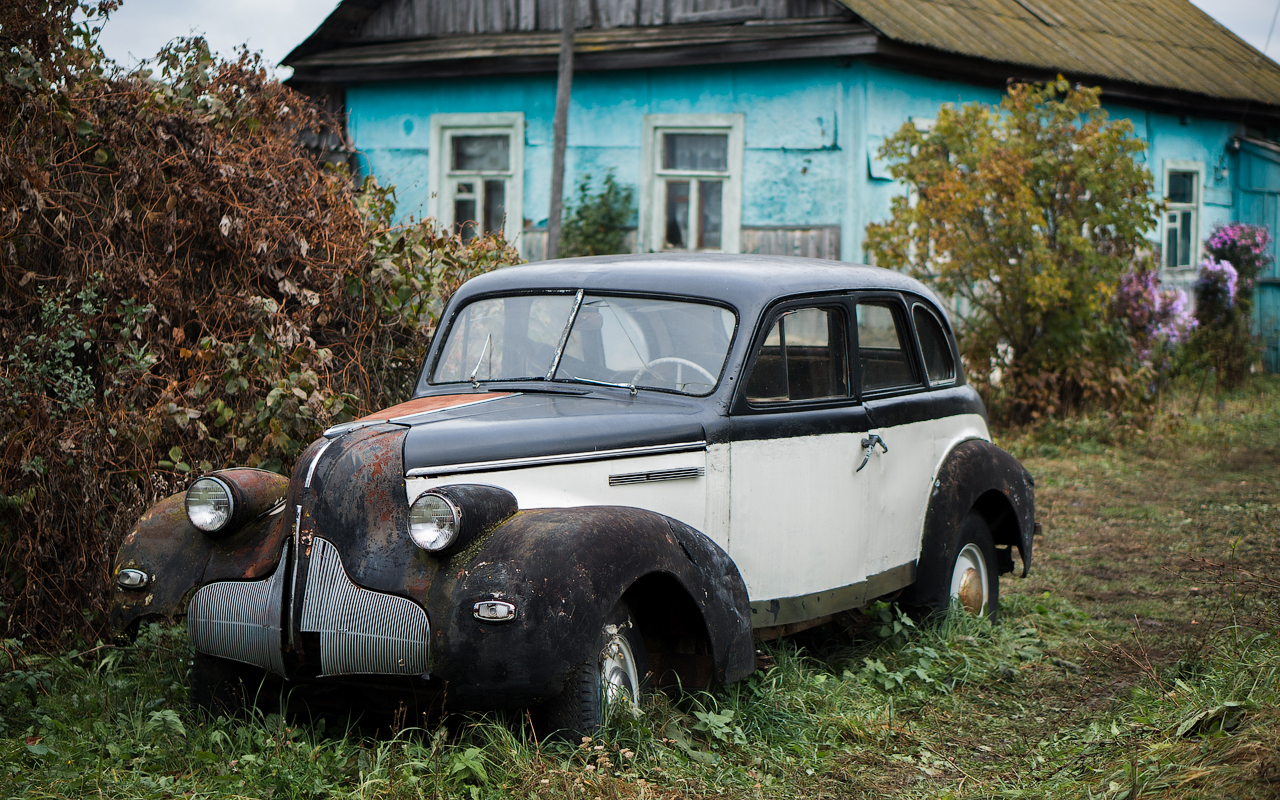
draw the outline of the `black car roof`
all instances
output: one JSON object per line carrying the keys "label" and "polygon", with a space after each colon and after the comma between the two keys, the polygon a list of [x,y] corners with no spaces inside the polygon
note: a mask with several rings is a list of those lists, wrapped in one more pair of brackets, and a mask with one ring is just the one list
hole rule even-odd
{"label": "black car roof", "polygon": [[729,303],[744,313],[754,312],[777,297],[843,290],[885,290],[910,292],[924,296],[941,309],[941,303],[923,284],[901,273],[875,267],[800,257],[726,254],[670,254],[666,253],[591,257],[538,262],[499,269],[471,279],[458,291],[454,305],[478,294],[491,294],[533,289],[585,289],[591,291],[650,292],[716,299]]}

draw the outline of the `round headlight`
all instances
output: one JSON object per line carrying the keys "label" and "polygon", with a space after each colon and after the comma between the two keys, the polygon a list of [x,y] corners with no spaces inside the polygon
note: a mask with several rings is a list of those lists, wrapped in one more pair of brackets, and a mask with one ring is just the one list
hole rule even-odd
{"label": "round headlight", "polygon": [[234,500],[230,489],[223,481],[213,477],[203,477],[196,480],[187,490],[185,502],[187,515],[192,525],[201,530],[210,533],[219,531],[228,523],[234,511]]}
{"label": "round headlight", "polygon": [[457,507],[449,500],[441,495],[428,492],[419,496],[409,508],[409,526],[411,538],[419,547],[431,551],[438,551],[447,547],[456,540],[460,519],[460,513]]}

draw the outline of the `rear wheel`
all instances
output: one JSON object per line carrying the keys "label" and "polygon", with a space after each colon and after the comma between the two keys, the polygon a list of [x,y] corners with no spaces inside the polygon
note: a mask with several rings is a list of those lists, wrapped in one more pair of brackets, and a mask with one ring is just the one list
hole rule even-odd
{"label": "rear wheel", "polygon": [[917,571],[917,582],[904,596],[903,603],[924,616],[941,616],[954,602],[972,615],[986,617],[994,623],[998,618],[999,600],[999,580],[995,548],[989,526],[983,517],[971,511],[960,523],[951,547],[939,552],[922,554]]}
{"label": "rear wheel", "polygon": [[627,703],[638,706],[642,691],[642,682],[647,671],[647,661],[643,642],[629,609],[624,602],[620,602],[606,619],[591,656],[574,671],[564,689],[543,706],[542,715],[548,730],[558,735],[576,738],[591,735],[607,720],[609,712]]}

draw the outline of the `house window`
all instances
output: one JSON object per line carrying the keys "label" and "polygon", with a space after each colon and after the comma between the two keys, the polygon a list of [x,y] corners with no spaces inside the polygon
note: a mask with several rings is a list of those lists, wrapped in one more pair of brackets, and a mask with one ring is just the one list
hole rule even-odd
{"label": "house window", "polygon": [[642,193],[641,237],[648,250],[738,252],[740,232],[740,195],[742,152],[742,115],[651,115],[645,118],[644,162],[647,168]]}
{"label": "house window", "polygon": [[450,228],[466,241],[482,233],[503,232],[509,241],[515,241],[522,228],[522,187],[523,114],[449,114],[433,115],[431,188],[433,193],[430,212],[442,225]]}
{"label": "house window", "polygon": [[[1173,269],[1194,267],[1199,249],[1198,218],[1201,172],[1193,165],[1167,166],[1165,177],[1165,198],[1167,206],[1164,219],[1164,267]],[[1179,168],[1185,166],[1194,168]]]}

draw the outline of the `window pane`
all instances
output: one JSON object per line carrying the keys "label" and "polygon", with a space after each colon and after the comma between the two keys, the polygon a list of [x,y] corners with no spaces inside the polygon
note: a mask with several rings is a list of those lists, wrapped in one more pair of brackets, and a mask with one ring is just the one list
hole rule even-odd
{"label": "window pane", "polygon": [[1192,227],[1191,220],[1192,212],[1188,211],[1184,211],[1180,213],[1179,226],[1179,266],[1190,266],[1192,249],[1191,240]]}
{"label": "window pane", "polygon": [[898,321],[890,306],[881,304],[859,304],[856,309],[860,369],[863,393],[916,384]]}
{"label": "window pane", "polygon": [[573,295],[538,295],[481,300],[470,304],[455,319],[434,372],[433,383],[461,382],[468,380],[475,369],[477,380],[544,378],[554,361],[554,354],[574,303]]}
{"label": "window pane", "polygon": [[795,401],[848,396],[848,388],[844,317],[840,310],[811,308],[787,313],[776,322],[757,356],[746,390],[748,399],[754,402]]}
{"label": "window pane", "polygon": [[669,133],[663,135],[663,169],[701,171],[726,171],[728,167],[727,160],[727,134],[701,134]]}
{"label": "window pane", "polygon": [[1176,214],[1171,214],[1169,222],[1167,226],[1165,253],[1165,263],[1167,267],[1174,267],[1178,266],[1178,232],[1176,224]]}
{"label": "window pane", "polygon": [[486,136],[453,136],[452,141],[452,170],[509,170],[510,140],[508,135],[488,135]]}
{"label": "window pane", "polygon": [[925,367],[930,383],[934,384],[945,383],[954,379],[955,375],[951,349],[941,324],[933,314],[921,306],[916,306],[913,311],[914,322],[920,343]]}
{"label": "window pane", "polygon": [[459,233],[464,240],[469,240],[476,235],[475,224],[477,220],[476,213],[476,199],[472,198],[455,198],[454,209],[455,232]]}
{"label": "window pane", "polygon": [[484,213],[483,228],[486,233],[499,232],[503,230],[505,218],[505,180],[484,180]]}
{"label": "window pane", "polygon": [[642,298],[603,297],[587,295],[578,313],[555,378],[567,380],[584,379],[670,390],[696,395],[710,393],[717,381],[729,348],[735,321],[733,313],[720,307],[700,303]]}
{"label": "window pane", "polygon": [[690,183],[686,181],[668,181],[666,185],[667,196],[666,203],[666,219],[665,246],[675,248],[685,248],[688,241],[689,203],[689,195]]}
{"label": "window pane", "polygon": [[1198,176],[1196,172],[1169,172],[1168,177],[1166,198],[1173,203],[1195,203],[1195,183]]}
{"label": "window pane", "polygon": [[698,248],[703,249],[717,249],[721,248],[722,216],[722,189],[723,183],[719,181],[699,181],[699,215]]}

